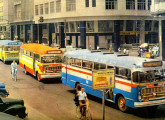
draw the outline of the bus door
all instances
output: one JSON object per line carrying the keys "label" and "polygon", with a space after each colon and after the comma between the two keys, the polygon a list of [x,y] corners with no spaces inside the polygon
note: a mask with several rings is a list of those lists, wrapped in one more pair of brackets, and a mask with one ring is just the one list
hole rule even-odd
{"label": "bus door", "polygon": [[35,75],[35,57],[36,57],[34,53],[33,53],[32,57],[33,61],[33,75]]}
{"label": "bus door", "polygon": [[113,88],[108,88],[110,89],[106,89],[106,99],[109,100],[113,100]]}

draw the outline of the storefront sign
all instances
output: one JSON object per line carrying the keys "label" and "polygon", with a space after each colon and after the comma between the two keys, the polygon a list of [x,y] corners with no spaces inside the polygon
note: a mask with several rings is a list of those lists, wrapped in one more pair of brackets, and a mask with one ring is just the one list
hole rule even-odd
{"label": "storefront sign", "polygon": [[114,82],[115,76],[114,69],[110,69],[112,70],[107,70],[97,71],[93,71],[92,75],[93,83],[93,89],[102,89],[113,88],[114,86]]}
{"label": "storefront sign", "polygon": [[[133,35],[140,34],[140,32],[130,31],[122,31],[121,30],[120,35]],[[148,32],[145,32],[145,34],[148,34]]]}

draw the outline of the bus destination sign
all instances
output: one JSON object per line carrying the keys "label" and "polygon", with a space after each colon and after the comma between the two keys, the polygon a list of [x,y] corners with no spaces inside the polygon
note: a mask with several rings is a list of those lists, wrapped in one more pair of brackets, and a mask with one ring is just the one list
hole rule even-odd
{"label": "bus destination sign", "polygon": [[110,69],[112,70],[107,70],[97,71],[93,71],[92,76],[93,82],[92,80],[93,84],[93,89],[102,89],[113,88],[114,86],[114,81],[115,77],[114,73],[114,69]]}
{"label": "bus destination sign", "polygon": [[162,61],[155,61],[153,62],[144,62],[143,65],[145,67],[155,67],[162,66]]}
{"label": "bus destination sign", "polygon": [[51,54],[61,54],[61,51],[49,51],[46,53]]}
{"label": "bus destination sign", "polygon": [[9,42],[8,45],[18,45],[18,43],[16,42]]}

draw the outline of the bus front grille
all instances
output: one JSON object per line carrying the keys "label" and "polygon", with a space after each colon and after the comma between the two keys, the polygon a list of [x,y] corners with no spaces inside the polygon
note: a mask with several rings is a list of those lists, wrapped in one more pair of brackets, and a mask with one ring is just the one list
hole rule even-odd
{"label": "bus front grille", "polygon": [[46,73],[60,73],[61,71],[61,66],[56,66],[54,67],[46,67],[45,70]]}
{"label": "bus front grille", "polygon": [[146,88],[142,89],[141,94],[142,92],[142,98],[145,99],[147,98],[148,99],[158,98],[165,97],[165,86],[161,86],[163,87],[158,87]]}

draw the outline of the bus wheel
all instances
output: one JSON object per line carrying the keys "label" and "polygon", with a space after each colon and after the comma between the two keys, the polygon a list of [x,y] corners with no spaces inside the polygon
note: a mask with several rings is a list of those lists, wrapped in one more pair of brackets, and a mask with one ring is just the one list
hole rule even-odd
{"label": "bus wheel", "polygon": [[40,83],[41,79],[39,77],[39,73],[37,73],[36,76],[37,79]]}
{"label": "bus wheel", "polygon": [[26,66],[24,66],[24,72],[27,76],[28,71],[27,73]]}
{"label": "bus wheel", "polygon": [[118,99],[118,107],[122,112],[126,112],[128,108],[127,109],[126,102],[123,96],[120,96]]}

